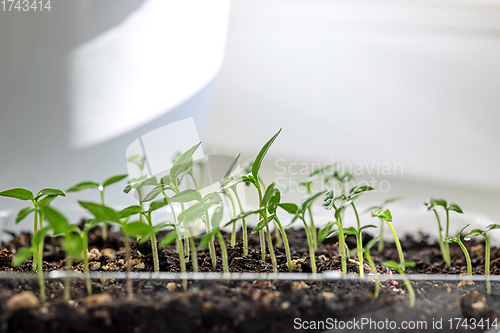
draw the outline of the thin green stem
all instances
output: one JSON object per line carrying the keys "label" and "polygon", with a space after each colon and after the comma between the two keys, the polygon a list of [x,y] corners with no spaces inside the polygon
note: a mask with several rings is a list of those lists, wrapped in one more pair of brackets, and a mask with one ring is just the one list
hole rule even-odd
{"label": "thin green stem", "polygon": [[132,300],[133,296],[133,291],[132,280],[130,279],[131,267],[131,251],[130,240],[128,236],[129,235],[124,234],[125,238],[125,243],[126,275],[126,284],[127,296],[127,300]]}
{"label": "thin green stem", "polygon": [[67,261],[67,269],[66,269],[68,274],[65,279],[64,296],[64,301],[69,301],[71,297],[71,278],[70,274],[72,270],[72,258],[71,256],[67,256],[66,263]]}
{"label": "thin green stem", "polygon": [[307,234],[309,247],[310,253],[311,265],[312,273],[316,275],[317,271],[315,260],[315,255],[313,247],[313,242],[312,235],[308,226],[305,220],[303,219],[304,226]]}
{"label": "thin green stem", "polygon": [[413,308],[415,304],[415,293],[410,281],[409,280],[404,273],[402,269],[397,270],[399,271],[399,272],[402,276],[408,291],[410,295],[410,308]]}
{"label": "thin green stem", "polygon": [[[449,237],[449,212],[446,208],[446,238]],[[450,256],[449,243],[445,243],[444,245],[446,250],[446,254],[447,258],[446,257],[445,261],[447,260],[451,262]]]}
{"label": "thin green stem", "polygon": [[[37,271],[38,253],[38,247],[37,247],[33,245],[33,252],[32,269],[35,273]],[[35,210],[34,215],[34,229],[33,238],[38,231],[38,214],[36,210]],[[35,206],[35,209],[38,209],[37,208],[37,206],[34,202]]]}
{"label": "thin green stem", "polygon": [[489,238],[486,233],[484,233],[485,243],[485,271],[487,286],[487,295],[491,295],[491,283],[489,279],[490,273],[490,243]]}
{"label": "thin green stem", "polygon": [[43,272],[43,262],[42,257],[40,254],[38,257],[37,255],[38,267],[37,271],[39,286],[39,298],[42,303],[45,299],[45,286]]}
{"label": "thin green stem", "polygon": [[374,275],[375,281],[375,286],[374,297],[377,298],[378,298],[380,290],[380,281],[378,277],[378,273],[375,265],[371,257],[369,250],[365,250],[365,255],[372,271]]}
{"label": "thin green stem", "polygon": [[275,217],[275,221],[281,233],[282,239],[283,237],[283,241],[285,248],[286,256],[287,260],[287,264],[289,272],[292,272],[293,270],[292,266],[290,249],[288,239],[286,235],[285,231],[278,217],[276,215]]}
{"label": "thin green stem", "polygon": [[197,272],[199,271],[198,266],[197,251],[196,246],[194,240],[192,236],[189,237],[189,238],[191,246],[192,260],[193,272]]}
{"label": "thin green stem", "polygon": [[84,264],[85,274],[86,284],[88,295],[92,295],[92,290],[89,272],[88,251],[88,236],[87,232],[82,232],[82,243],[84,248],[83,249]]}
{"label": "thin green stem", "polygon": [[384,246],[384,242],[383,237],[385,221],[381,220],[380,225],[380,232],[379,234],[380,238],[379,238],[377,251],[380,253],[382,253]]}
{"label": "thin green stem", "polygon": [[[242,224],[243,244],[243,252],[244,256],[248,255],[248,239],[246,223],[245,218],[242,218]],[[233,189],[233,187],[231,188],[236,197],[238,204],[240,213],[241,215],[244,211],[242,204],[235,186]]]}
{"label": "thin green stem", "polygon": [[[269,226],[267,213],[266,209],[261,212],[261,215],[264,220],[266,231],[267,241],[270,255],[274,273],[277,273],[277,263],[275,253],[274,254],[272,239]],[[260,186],[257,186],[259,197],[259,207],[262,207],[262,194]]]}
{"label": "thin green stem", "polygon": [[[209,252],[211,257],[212,263],[212,271],[215,271],[217,262],[216,259],[216,255],[214,239],[212,238],[209,243]],[[208,211],[205,211],[205,222],[207,234],[211,229],[210,220],[209,216]]]}
{"label": "thin green stem", "polygon": [[[104,221],[101,225],[102,234],[102,238],[105,242],[106,241],[108,236],[107,233],[107,227],[105,222]],[[101,192],[101,189],[100,191],[101,205],[104,206],[104,187]]]}
{"label": "thin green stem", "polygon": [[[387,224],[391,230],[396,244],[399,256],[400,262],[400,263],[404,263],[404,256],[400,242],[395,231],[392,226],[390,222],[386,221]],[[404,265],[402,269],[404,271],[405,269]]]}
{"label": "thin green stem", "polygon": [[[231,243],[231,247],[233,247],[234,248],[236,244],[236,222],[234,222],[232,228]],[[233,199],[231,194],[227,191],[225,193],[226,195],[229,199],[231,203],[233,215],[233,217],[237,215],[236,213],[236,209],[234,199]]]}
{"label": "thin green stem", "polygon": [[[153,233],[151,236],[151,243],[153,256],[154,266],[154,270],[157,274],[159,271],[159,267],[158,250],[156,240],[156,235]],[[146,218],[150,227],[154,227],[153,226],[150,214],[146,214]]]}
{"label": "thin green stem", "polygon": [[[190,258],[190,245],[189,247],[190,240],[188,236],[186,239],[185,237],[184,244],[185,248],[184,249],[185,255],[184,253],[186,262],[189,262]],[[185,209],[184,203],[181,203],[181,209],[183,213]],[[189,230],[187,225],[184,225],[184,228],[187,230]]]}
{"label": "thin green stem", "polygon": [[261,248],[261,260],[264,261],[266,260],[266,255],[265,238],[264,232],[263,230],[259,230],[259,236]]}
{"label": "thin green stem", "polygon": [[222,256],[223,262],[223,272],[225,273],[229,273],[228,266],[228,258],[227,251],[223,237],[219,230],[217,230],[216,234],[219,240],[220,245],[221,249]]}
{"label": "thin green stem", "polygon": [[[310,230],[312,235],[313,243],[313,247],[314,251],[317,251],[318,246],[317,241],[317,230],[315,226],[312,211],[311,206],[309,206],[307,210],[310,218]],[[311,187],[311,183],[307,183],[306,185],[307,193],[310,195],[312,192]]]}
{"label": "thin green stem", "polygon": [[472,269],[470,256],[466,248],[460,239],[460,235],[458,235],[457,238],[457,242],[463,251],[466,258],[468,275],[471,276],[472,274]]}
{"label": "thin green stem", "polygon": [[[184,256],[184,249],[180,235],[178,235],[178,239],[176,240],[180,243],[179,246],[179,258],[180,262],[181,272],[184,273],[186,272],[186,266]],[[188,289],[187,288],[187,280],[185,279],[183,279],[182,284],[184,290]]]}
{"label": "thin green stem", "polygon": [[439,233],[440,247],[443,259],[448,267],[451,265],[451,261],[449,252],[447,251],[447,247],[445,246],[444,239],[442,235],[442,228],[440,220],[439,215],[435,209],[433,209],[434,212],[437,219],[439,229]]}
{"label": "thin green stem", "polygon": [[340,216],[339,221],[339,250],[341,258],[342,268],[342,272],[343,274],[347,274],[347,268],[345,246],[345,240],[344,235],[342,222],[342,218]]}
{"label": "thin green stem", "polygon": [[[358,249],[362,249],[362,232],[359,230],[361,229],[359,216],[356,208],[353,201],[352,205],[357,221],[358,233],[356,234],[357,244]],[[363,255],[362,251],[358,251],[359,267],[359,276],[362,278],[364,276],[363,259]]]}

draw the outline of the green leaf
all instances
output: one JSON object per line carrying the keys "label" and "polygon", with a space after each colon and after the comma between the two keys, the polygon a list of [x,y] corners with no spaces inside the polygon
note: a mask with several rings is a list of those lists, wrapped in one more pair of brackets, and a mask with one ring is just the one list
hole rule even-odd
{"label": "green leaf", "polygon": [[319,231],[318,236],[318,243],[322,242],[328,235],[330,232],[334,224],[334,222],[329,222]]}
{"label": "green leaf", "polygon": [[188,171],[190,166],[188,161],[191,161],[191,165],[192,165],[192,161],[191,159],[193,155],[198,148],[201,144],[201,142],[200,142],[182,154],[175,162],[170,170],[169,175],[170,175],[170,179],[174,181],[175,180],[181,175]]}
{"label": "green leaf", "polygon": [[202,197],[200,193],[196,190],[192,189],[187,189],[183,191],[179,193],[178,193],[168,200],[171,202],[186,203],[186,202],[195,201],[202,201]]}
{"label": "green leaf", "polygon": [[322,191],[310,196],[306,196],[305,200],[303,201],[298,210],[300,211],[298,212],[304,213],[312,204],[316,199],[325,194],[326,191]]}
{"label": "green leaf", "polygon": [[198,246],[198,248],[199,250],[204,248],[207,246],[214,236],[216,232],[216,230],[211,230],[203,236]]}
{"label": "green leaf", "polygon": [[63,191],[59,189],[50,188],[46,188],[39,191],[36,197],[37,199],[44,195],[57,196],[66,196],[66,195]]}
{"label": "green leaf", "polygon": [[23,220],[25,217],[34,211],[35,211],[35,208],[31,206],[29,207],[27,207],[20,210],[17,216],[16,220],[16,224]]}
{"label": "green leaf", "polygon": [[261,205],[266,207],[273,193],[273,191],[275,188],[276,183],[274,182],[267,187],[267,188],[263,197]]}
{"label": "green leaf", "polygon": [[429,199],[429,202],[432,207],[437,206],[435,205],[441,206],[446,209],[447,209],[447,201],[443,199],[438,199],[433,198]]}
{"label": "green leaf", "polygon": [[77,235],[73,233],[67,233],[64,238],[63,243],[62,241],[61,247],[66,254],[68,256],[80,258],[82,254],[83,248],[83,246],[81,238]]}
{"label": "green leaf", "polygon": [[260,208],[260,209],[249,211],[245,211],[242,213],[238,215],[233,217],[230,221],[225,224],[225,227],[237,221],[250,215],[256,214],[260,214],[264,209],[265,208]]}
{"label": "green leaf", "polygon": [[409,261],[404,261],[403,264],[404,267],[407,268],[411,268],[416,266],[417,265],[413,262]]}
{"label": "green leaf", "polygon": [[148,213],[150,213],[159,209],[167,205],[168,205],[168,203],[167,199],[163,199],[161,200],[155,201],[150,204],[148,211]]}
{"label": "green leaf", "polygon": [[444,240],[445,243],[456,243],[457,241],[456,237],[446,237]]}
{"label": "green leaf", "polygon": [[324,198],[324,202],[323,205],[325,209],[330,210],[334,207],[334,191],[332,190],[328,190],[325,194]]}
{"label": "green leaf", "polygon": [[487,231],[495,229],[500,229],[500,225],[498,224],[492,224],[488,225],[485,229]]}
{"label": "green leaf", "polygon": [[139,154],[136,154],[129,156],[127,160],[130,162],[134,163],[140,170],[143,170],[145,165],[145,160],[146,160],[144,156]]}
{"label": "green leaf", "polygon": [[458,239],[461,235],[463,231],[464,230],[471,224],[468,224],[466,225],[460,229],[459,233],[458,233],[457,237]]}
{"label": "green leaf", "polygon": [[347,208],[350,204],[350,202],[345,202],[345,203],[340,206],[340,207],[335,210],[335,217],[338,222],[341,219],[342,215],[342,214]]}
{"label": "green leaf", "polygon": [[176,230],[173,230],[163,237],[159,245],[159,247],[160,249],[165,247],[165,246],[169,245],[176,240],[177,236],[177,234]]}
{"label": "green leaf", "polygon": [[383,262],[383,265],[389,268],[396,270],[400,270],[401,268],[399,264],[397,262],[393,261],[385,261],[387,262]]}
{"label": "green leaf", "polygon": [[212,228],[219,228],[219,226],[223,216],[223,207],[221,206],[217,206],[219,207],[216,207],[212,216],[211,222]]}
{"label": "green leaf", "polygon": [[391,213],[389,209],[384,210],[386,211],[379,210],[371,213],[372,217],[377,217],[386,221],[387,222],[392,222],[392,217]]}
{"label": "green leaf", "polygon": [[100,222],[120,222],[119,214],[109,207],[105,206],[95,203],[83,201],[78,201],[80,205],[94,215],[96,220]]}
{"label": "green leaf", "polygon": [[279,203],[281,204],[277,205],[289,213],[294,214],[296,214],[298,210],[298,206],[296,204],[290,203]]}
{"label": "green leaf", "polygon": [[130,184],[128,184],[123,190],[124,193],[128,194],[132,189],[132,185]]}
{"label": "green leaf", "polygon": [[226,173],[223,179],[223,185],[225,185],[225,184],[229,178],[235,166],[236,165],[241,154],[241,152],[233,161],[226,172]]}
{"label": "green leaf", "polygon": [[281,192],[277,189],[275,188],[269,200],[268,207],[268,212],[271,214],[275,214],[277,208],[280,203],[281,199]]}
{"label": "green leaf", "polygon": [[379,241],[380,237],[379,235],[378,237],[374,238],[369,241],[365,247],[366,250],[369,251],[370,251],[371,248]]}
{"label": "green leaf", "polygon": [[66,190],[66,192],[74,192],[79,191],[90,188],[98,188],[99,186],[99,184],[95,182],[89,181],[84,181],[73,186]]}
{"label": "green leaf", "polygon": [[152,228],[148,225],[144,223],[139,221],[135,221],[135,222],[121,224],[122,231],[127,235],[130,236],[137,236],[141,237],[141,241],[147,241],[151,236],[152,232]]}
{"label": "green leaf", "polygon": [[357,230],[353,227],[348,227],[350,228],[344,228],[343,230],[345,235],[353,235],[357,234]]}
{"label": "green leaf", "polygon": [[44,240],[46,235],[51,229],[51,227],[47,226],[37,231],[32,240],[32,244],[35,246],[37,246]]}
{"label": "green leaf", "polygon": [[178,215],[178,221],[183,222],[189,222],[193,221],[198,218],[208,210],[211,206],[218,204],[222,201],[220,196],[211,196],[194,205],[189,207],[184,211]]}
{"label": "green leaf", "polygon": [[33,251],[31,247],[22,247],[17,251],[15,256],[13,260],[12,261],[12,267],[17,267],[22,263],[32,257]]}
{"label": "green leaf", "polygon": [[90,219],[85,222],[84,229],[85,232],[88,232],[93,229],[100,225],[102,222],[99,221],[95,219]]}
{"label": "green leaf", "polygon": [[258,232],[263,229],[266,225],[265,220],[263,219],[261,219],[257,225],[252,231],[251,233],[252,235]]}
{"label": "green leaf", "polygon": [[18,199],[23,200],[33,200],[34,196],[32,192],[26,189],[20,188],[13,188],[15,189],[11,189],[0,192],[0,196],[9,197]]}
{"label": "green leaf", "polygon": [[56,195],[48,195],[38,201],[38,206],[41,207],[45,206],[49,206],[52,201],[59,196]]}
{"label": "green leaf", "polygon": [[120,218],[125,218],[134,215],[139,214],[141,211],[141,207],[137,205],[133,205],[125,208],[119,212],[118,213],[118,214]]}
{"label": "green leaf", "polygon": [[350,250],[348,254],[348,257],[350,257],[364,251],[364,249],[360,248],[357,248]]}
{"label": "green leaf", "polygon": [[120,175],[116,175],[111,177],[107,179],[103,182],[102,186],[105,187],[118,182],[122,180],[128,176],[127,174],[122,174]]}
{"label": "green leaf", "polygon": [[258,179],[258,173],[260,169],[263,160],[268,151],[273,143],[280,133],[282,129],[280,129],[261,149],[252,165],[252,167],[251,172],[255,179]]}
{"label": "green leaf", "polygon": [[352,188],[351,189],[347,198],[353,200],[357,198],[362,194],[365,192],[374,190],[374,188],[366,185],[362,186],[356,186]]}
{"label": "green leaf", "polygon": [[155,199],[159,194],[163,192],[163,188],[162,185],[157,185],[146,195],[142,201],[144,202],[148,202]]}
{"label": "green leaf", "polygon": [[373,225],[364,225],[366,226],[362,226],[359,230],[360,233],[366,229],[373,228],[377,228],[377,226]]}
{"label": "green leaf", "polygon": [[68,221],[62,214],[55,210],[47,206],[45,206],[41,208],[44,215],[47,220],[54,231],[55,234],[64,234],[68,231],[69,225]]}
{"label": "green leaf", "polygon": [[483,236],[487,233],[486,232],[480,229],[474,229],[470,231],[464,236],[464,240],[468,241],[469,240],[473,237],[481,236],[485,237]]}
{"label": "green leaf", "polygon": [[458,213],[463,214],[463,212],[461,208],[456,204],[454,203],[450,203],[448,207],[447,208],[448,211],[454,211]]}

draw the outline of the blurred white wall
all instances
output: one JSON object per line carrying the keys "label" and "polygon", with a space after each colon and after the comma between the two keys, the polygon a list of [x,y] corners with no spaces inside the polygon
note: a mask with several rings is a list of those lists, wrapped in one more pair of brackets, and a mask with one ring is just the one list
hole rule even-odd
{"label": "blurred white wall", "polygon": [[419,203],[428,196],[445,196],[469,208],[500,215],[499,131],[500,107],[500,4],[468,1],[351,1],[317,0],[240,0],[232,5],[226,59],[217,80],[208,136],[210,144],[234,153],[242,150],[248,156],[255,155],[261,145],[282,126],[283,132],[269,153],[270,158],[285,158],[287,162],[329,162],[333,159],[349,162],[402,164],[404,172],[380,178],[391,179],[394,194],[414,198]]}

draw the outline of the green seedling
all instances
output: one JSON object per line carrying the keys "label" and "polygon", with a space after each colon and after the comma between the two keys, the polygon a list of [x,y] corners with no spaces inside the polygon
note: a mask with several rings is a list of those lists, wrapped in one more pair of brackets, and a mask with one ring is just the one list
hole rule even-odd
{"label": "green seedling", "polygon": [[383,262],[383,265],[387,267],[395,270],[399,272],[398,273],[402,275],[404,281],[408,291],[410,295],[410,307],[413,308],[415,304],[415,293],[410,281],[408,279],[404,273],[405,268],[409,267],[407,268],[415,267],[415,263],[414,262],[406,261],[400,262],[399,264],[394,261],[386,261],[388,262]]}
{"label": "green seedling", "polygon": [[[432,198],[424,203],[429,211],[431,210],[434,211],[438,224],[439,231],[440,237],[440,246],[443,258],[448,268],[451,264],[451,259],[449,249],[449,243],[445,242],[444,243],[444,239],[449,237],[449,212],[454,211],[460,214],[464,214],[462,210],[457,204],[453,203],[448,204],[446,200],[442,199],[436,199]],[[446,215],[446,230],[444,238],[442,234],[443,231],[439,215],[436,209],[437,206],[441,206],[445,209]]]}
{"label": "green seedling", "polygon": [[219,228],[222,219],[223,213],[223,206],[217,206],[214,211],[212,216],[211,223],[212,229],[205,234],[201,240],[198,248],[201,249],[208,245],[211,239],[215,236],[218,238],[221,249],[222,258],[223,262],[223,273],[229,273],[229,268],[227,251],[224,240]]}
{"label": "green seedling", "polygon": [[483,236],[485,240],[485,274],[487,277],[487,294],[490,295],[491,293],[491,284],[489,280],[490,270],[490,242],[489,238],[487,234],[490,230],[500,229],[500,224],[490,224],[484,229],[474,229],[468,232],[464,238],[467,241],[471,239],[472,237]]}
{"label": "green seedling", "polygon": [[[339,254],[341,258],[342,272],[343,274],[347,274],[347,255],[345,241],[344,230],[342,220],[342,216],[347,206],[343,205],[338,208],[335,204],[336,199],[334,196],[334,190],[330,190],[325,193],[323,205],[325,209],[330,210],[333,208],[336,222],[334,222],[338,225],[339,235]],[[324,227],[320,232],[321,235],[326,234],[328,235],[329,232],[334,223],[332,221]]]}
{"label": "green seedling", "polygon": [[[376,210],[380,210],[380,211],[384,210],[384,209],[386,205],[395,201],[401,200],[404,198],[398,197],[396,198],[391,198],[387,199],[381,204],[377,206],[373,206],[365,210],[364,213],[370,212]],[[384,242],[383,237],[385,221],[381,219],[380,223],[379,234],[380,237],[378,237],[379,239],[377,250],[380,253],[382,253],[384,246]]]}
{"label": "green seedling", "polygon": [[[8,197],[26,201],[31,201],[33,206],[31,206],[21,209],[18,214],[16,220],[16,224],[20,222],[31,213],[34,212],[34,222],[33,235],[36,235],[39,230],[43,229],[43,213],[41,210],[42,207],[49,206],[54,199],[59,196],[65,196],[64,192],[58,189],[48,188],[40,190],[36,196],[29,190],[21,188],[15,188],[0,192],[0,196]],[[43,258],[39,260],[38,256],[43,257],[43,237],[38,245],[38,248],[34,248],[32,253],[33,255],[33,263],[32,265],[33,271],[37,271],[37,266],[39,262],[43,262]],[[40,270],[44,270],[42,266]]]}
{"label": "green seedling", "polygon": [[[32,239],[32,245],[29,247],[23,247],[18,250],[12,262],[12,267],[17,267],[23,262],[29,259],[38,250],[40,245],[43,244],[43,241],[46,235],[50,230],[48,226],[43,228],[36,233]],[[39,298],[42,303],[45,299],[45,285],[43,273],[43,265],[42,254],[37,256],[39,270],[37,270],[37,274],[39,285]]]}
{"label": "green seedling", "polygon": [[70,301],[71,275],[68,273],[72,271],[73,262],[73,258],[80,258],[82,254],[83,248],[80,229],[76,226],[69,223],[66,217],[57,211],[49,207],[46,206],[42,208],[44,215],[50,226],[55,236],[62,236],[63,240],[61,246],[66,255],[66,265],[68,274],[65,280],[64,295],[64,301]]}
{"label": "green seedling", "polygon": [[[327,164],[321,168],[314,171],[310,174],[304,179],[293,183],[282,192],[285,193],[294,188],[299,187],[305,187],[306,189],[307,196],[312,196],[312,187],[313,183],[326,173],[327,173],[334,168],[336,164]],[[308,211],[310,222],[310,229],[312,234],[313,240],[314,250],[317,251],[319,241],[318,240],[318,232],[315,226],[311,207],[309,207]]]}
{"label": "green seedling", "polygon": [[467,266],[467,271],[469,276],[472,276],[472,268],[470,256],[467,249],[461,240],[461,236],[462,232],[471,224],[468,224],[461,229],[456,237],[446,237],[444,240],[445,244],[456,243],[459,245],[463,252],[466,258]]}
{"label": "green seedling", "polygon": [[[101,205],[105,206],[105,199],[104,201],[105,196],[104,192],[106,187],[122,180],[128,176],[125,174],[113,176],[107,179],[103,183],[99,183],[91,181],[85,181],[77,184],[73,186],[66,190],[66,192],[76,192],[81,191],[87,189],[97,189],[100,194],[100,199]],[[107,240],[107,228],[104,222],[102,225],[102,236],[103,240]]]}
{"label": "green seedling", "polygon": [[315,260],[315,256],[314,245],[311,231],[305,219],[305,215],[308,209],[314,202],[316,200],[325,194],[325,191],[322,191],[306,198],[300,206],[295,205],[290,203],[280,204],[278,206],[290,213],[295,215],[291,221],[290,225],[294,223],[299,218],[303,223],[307,236],[310,255],[312,272],[316,274],[317,272]]}
{"label": "green seedling", "polygon": [[[252,184],[258,190],[259,204],[259,208],[265,208],[266,206],[263,201],[264,198],[262,188],[266,189],[258,174],[262,163],[268,151],[273,143],[281,132],[281,128],[261,149],[251,165],[251,174],[241,177],[241,181]],[[264,228],[259,231],[261,245],[262,261],[265,261],[266,257],[265,237],[267,234],[267,240],[274,273],[277,273],[277,264],[272,242],[269,226],[269,219],[266,209],[262,209],[260,213],[265,226],[265,233]]]}
{"label": "green seedling", "polygon": [[386,211],[377,210],[379,211],[374,211],[371,213],[372,217],[376,217],[386,222],[390,229],[394,237],[398,252],[400,263],[404,266],[401,266],[403,271],[405,270],[404,261],[405,263],[403,251],[401,245],[401,244],[393,227],[392,226],[392,222],[393,220],[392,215],[389,209],[384,210]]}
{"label": "green seedling", "polygon": [[343,228],[340,220],[335,222],[329,222],[325,228],[329,226],[329,224],[336,225],[337,229],[326,236],[326,238],[329,238],[337,236],[339,240],[338,243],[339,249],[339,253],[341,257],[342,267],[342,273],[347,275],[347,258],[350,254],[349,249],[346,243],[346,237],[349,235],[356,235],[356,229],[352,227],[347,228]]}
{"label": "green seedling", "polygon": [[354,182],[355,178],[351,173],[347,172],[340,174],[336,169],[332,174],[327,176],[324,181],[327,186],[331,180],[336,180],[339,184],[341,189],[341,193],[346,196],[347,194],[348,186],[349,182]]}
{"label": "green seedling", "polygon": [[365,255],[368,262],[375,278],[375,285],[374,298],[378,298],[380,290],[380,279],[379,281],[377,270],[375,265],[371,257],[370,252],[371,248],[377,243],[378,239],[381,236],[377,236],[379,237],[374,238],[368,242],[366,246],[363,248],[358,248],[354,249],[349,252],[349,256],[351,256],[357,254],[357,253],[361,253]]}

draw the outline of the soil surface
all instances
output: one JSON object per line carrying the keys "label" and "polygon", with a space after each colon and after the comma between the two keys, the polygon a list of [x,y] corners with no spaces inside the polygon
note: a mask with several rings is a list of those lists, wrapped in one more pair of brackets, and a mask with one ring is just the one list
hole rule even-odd
{"label": "soil surface", "polygon": [[[45,303],[22,301],[23,306],[12,306],[11,297],[27,290],[38,296],[39,287],[36,279],[0,279],[0,332],[246,332],[250,332],[335,331],[438,332],[449,331],[451,327],[464,332],[481,332],[494,327],[500,314],[500,283],[492,283],[492,294],[487,296],[485,282],[477,282],[473,285],[441,281],[411,281],[417,300],[414,308],[410,308],[408,292],[403,281],[385,280],[381,282],[380,297],[374,298],[374,280],[358,281],[342,280],[320,281],[188,281],[187,290],[183,290],[180,281],[152,280],[133,280],[134,298],[127,301],[125,281],[106,278],[92,280],[93,296],[88,296],[84,279],[74,279],[71,288],[72,302],[62,301],[64,282],[52,279],[45,282],[47,295]],[[416,267],[406,269],[407,274],[462,274],[467,272],[465,257],[457,244],[450,244],[452,267],[445,267],[438,246],[423,235],[402,238],[402,245],[406,259],[416,263]],[[89,258],[91,271],[102,272],[126,271],[126,260],[122,233],[110,231],[108,239],[103,242],[100,229],[96,228],[89,235]],[[240,238],[234,248],[228,246],[229,268],[230,272],[273,272],[269,254],[265,262],[261,261],[260,246],[257,235],[250,238],[250,253],[244,257]],[[30,246],[30,234],[13,235],[11,242],[0,244],[0,270],[4,274],[33,271],[30,259],[15,269],[11,267],[14,252],[22,246]],[[296,272],[311,272],[309,253],[305,231],[289,229],[287,233]],[[331,238],[320,244],[316,253],[317,272],[340,270],[341,265],[336,238]],[[44,271],[65,269],[65,256],[60,248],[61,238],[46,238],[44,246]],[[132,265],[134,271],[154,271],[150,241],[140,245],[132,239]],[[379,273],[398,274],[381,265],[386,260],[399,260],[395,244],[387,242],[381,254],[373,248],[371,254]],[[175,250],[175,245],[171,245],[159,251],[160,271],[180,272],[179,258]],[[471,255],[474,274],[484,274],[484,243],[477,241],[465,242]],[[198,251],[198,264],[200,272],[211,272],[211,260],[207,249]],[[500,248],[491,248],[491,274],[500,275]],[[280,272],[288,272],[284,248],[275,247]],[[357,255],[348,261],[349,272],[358,274]],[[222,271],[220,249],[216,241],[218,273]],[[355,239],[349,235],[346,242],[351,249],[356,246]],[[83,262],[75,262],[72,269],[83,272]],[[372,237],[364,233],[363,243],[367,243]],[[365,274],[372,274],[370,267],[365,264]],[[226,244],[230,244],[230,236],[225,234]],[[192,263],[187,263],[187,270],[192,272]]]}

